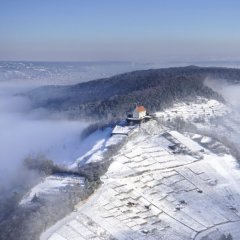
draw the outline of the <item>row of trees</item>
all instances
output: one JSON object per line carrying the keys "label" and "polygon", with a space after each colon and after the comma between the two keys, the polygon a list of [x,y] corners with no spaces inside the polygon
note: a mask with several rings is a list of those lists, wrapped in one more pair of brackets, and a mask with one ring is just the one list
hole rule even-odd
{"label": "row of trees", "polygon": [[203,84],[206,77],[229,78],[235,76],[235,79],[240,79],[240,70],[233,70],[217,68],[207,68],[187,67],[185,68],[173,68],[154,70],[138,71],[120,75],[109,78],[92,81],[72,86],[50,86],[34,90],[28,94],[37,107],[44,107],[57,112],[62,111],[67,113],[70,118],[86,118],[95,120],[100,119],[113,119],[125,117],[127,112],[132,111],[136,103],[143,105],[151,112],[156,111],[169,106],[176,101],[184,100],[188,101],[196,98],[196,96],[202,96],[208,98],[214,98],[223,101],[223,99],[214,91]]}

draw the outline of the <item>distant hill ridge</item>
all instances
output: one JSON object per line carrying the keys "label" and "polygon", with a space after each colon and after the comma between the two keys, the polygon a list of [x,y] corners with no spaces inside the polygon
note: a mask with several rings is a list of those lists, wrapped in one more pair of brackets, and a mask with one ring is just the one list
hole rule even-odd
{"label": "distant hill ridge", "polygon": [[64,86],[49,86],[41,87],[31,91],[27,95],[32,101],[34,107],[43,107],[53,111],[62,111],[72,118],[107,119],[121,118],[125,116],[127,112],[131,110],[135,104],[140,104],[145,106],[150,111],[155,111],[160,110],[170,105],[179,100],[189,101],[194,99],[198,96],[223,100],[216,92],[204,85],[205,78],[224,79],[230,82],[240,82],[240,69],[223,68],[215,67],[206,67],[188,66],[186,67],[166,68],[145,70],[130,72],[107,78],[95,80],[74,85]]}

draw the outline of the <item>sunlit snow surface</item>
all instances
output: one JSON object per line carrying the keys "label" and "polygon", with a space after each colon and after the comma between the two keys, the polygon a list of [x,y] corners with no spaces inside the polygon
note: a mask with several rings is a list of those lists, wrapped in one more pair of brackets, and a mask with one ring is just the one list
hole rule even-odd
{"label": "sunlit snow surface", "polygon": [[[218,239],[224,234],[232,233],[233,239],[240,239],[240,192],[239,188],[240,180],[238,165],[235,158],[228,153],[217,154],[204,147],[213,142],[212,138],[200,134],[188,133],[181,133],[176,130],[172,130],[154,120],[144,124],[133,134],[116,155],[106,174],[102,178],[103,184],[93,196],[84,204],[78,206],[78,210],[49,229],[42,235],[41,239],[57,240],[76,239],[142,239],[185,240],[192,239],[199,240],[208,235],[212,239]],[[198,103],[188,104],[180,103],[173,108],[157,114],[157,120],[172,118],[182,116],[203,128],[197,118],[203,117],[210,125],[215,118],[227,116],[230,110],[222,104],[214,100],[199,101]]]}
{"label": "sunlit snow surface", "polygon": [[70,187],[79,186],[83,186],[84,184],[84,178],[78,177],[80,176],[54,174],[43,179],[43,181],[31,189],[29,193],[26,194],[20,202],[20,205],[24,205],[32,203],[34,201],[34,197],[41,198],[45,195],[52,195],[57,194],[68,189]]}
{"label": "sunlit snow surface", "polygon": [[[79,163],[81,165],[93,162],[103,161],[104,159],[104,154],[107,150],[108,152],[109,147],[119,144],[127,138],[127,136],[126,135],[118,134],[111,136],[111,133],[115,130],[111,128],[106,128],[103,130],[98,130],[93,133],[83,140],[80,146],[81,154],[79,158],[71,165],[71,169],[72,168],[76,167]],[[135,126],[131,127],[125,126],[125,132],[129,133],[129,134],[136,130],[137,130]]]}

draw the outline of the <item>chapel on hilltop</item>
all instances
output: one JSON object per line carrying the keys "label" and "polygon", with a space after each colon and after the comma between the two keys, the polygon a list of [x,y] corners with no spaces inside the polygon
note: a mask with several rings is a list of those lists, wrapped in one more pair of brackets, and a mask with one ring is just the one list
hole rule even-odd
{"label": "chapel on hilltop", "polygon": [[133,118],[138,119],[143,119],[146,115],[146,110],[144,106],[136,106],[136,107],[133,112]]}

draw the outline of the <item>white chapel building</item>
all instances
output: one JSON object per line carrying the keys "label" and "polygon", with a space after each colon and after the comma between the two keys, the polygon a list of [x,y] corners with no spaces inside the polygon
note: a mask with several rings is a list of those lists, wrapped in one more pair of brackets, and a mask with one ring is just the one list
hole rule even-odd
{"label": "white chapel building", "polygon": [[145,110],[144,106],[138,106],[134,109],[133,114],[133,118],[139,119],[143,119],[146,115],[146,108]]}

